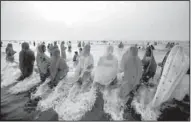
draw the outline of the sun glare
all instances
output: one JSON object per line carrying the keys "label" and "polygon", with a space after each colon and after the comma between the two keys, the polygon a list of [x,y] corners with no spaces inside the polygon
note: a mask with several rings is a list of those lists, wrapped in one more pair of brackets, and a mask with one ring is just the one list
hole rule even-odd
{"label": "sun glare", "polygon": [[94,19],[92,14],[90,13],[100,12],[100,16],[101,14],[100,10],[101,11],[105,10],[106,6],[106,5],[103,1],[100,5],[100,2],[81,2],[83,1],[77,2],[64,2],[66,1],[60,2],[52,2],[46,1],[48,2],[36,2],[32,3],[37,11],[41,13],[44,18],[49,21],[61,21],[68,25],[76,24],[77,23],[82,22],[89,21],[92,19]]}

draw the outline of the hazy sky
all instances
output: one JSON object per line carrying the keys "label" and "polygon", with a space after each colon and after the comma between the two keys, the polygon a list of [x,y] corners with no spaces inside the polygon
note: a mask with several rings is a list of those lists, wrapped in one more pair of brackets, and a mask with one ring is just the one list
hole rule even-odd
{"label": "hazy sky", "polygon": [[124,40],[189,40],[189,1],[119,1],[88,1],[84,2],[80,1],[79,2],[75,1],[62,1],[57,1],[53,2],[49,1],[34,1],[30,2],[24,1],[1,1],[1,39],[4,40],[73,40],[98,40],[109,39],[113,40],[117,39]]}

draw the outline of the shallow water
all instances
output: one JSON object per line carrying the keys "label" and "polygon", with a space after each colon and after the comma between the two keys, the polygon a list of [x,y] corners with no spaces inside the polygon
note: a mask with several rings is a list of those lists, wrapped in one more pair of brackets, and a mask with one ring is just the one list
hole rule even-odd
{"label": "shallow water", "polygon": [[[72,60],[74,52],[78,50],[77,46],[73,44],[73,49],[71,53],[67,52],[67,56],[68,64],[70,68],[70,72],[67,78],[62,80],[57,88],[49,94],[45,94],[46,82],[45,86],[41,86],[37,88],[40,94],[34,93],[32,94],[37,96],[39,95],[44,96],[39,102],[35,102],[28,104],[31,97],[30,89],[37,86],[40,82],[39,74],[34,71],[33,75],[23,81],[19,82],[15,80],[20,74],[17,63],[7,64],[5,60],[5,52],[4,54],[5,47],[2,47],[1,56],[1,73],[2,77],[1,84],[1,120],[99,120],[124,120],[123,111],[125,108],[118,106],[120,101],[115,94],[116,90],[112,91],[113,95],[109,95],[106,91],[103,95],[103,98],[98,95],[93,91],[89,91],[81,94],[77,94],[79,89],[75,87],[71,84],[72,79],[71,79],[73,72],[75,69],[73,66]],[[95,66],[96,66],[100,56],[102,56],[105,51],[105,45],[91,45],[91,52],[94,57],[94,62]],[[159,51],[155,50],[154,55],[157,63],[162,61],[166,51]],[[13,44],[13,48],[18,52],[15,55],[15,61],[18,62],[18,54],[20,50],[20,44]],[[132,116],[132,112],[127,112],[125,118],[128,120],[140,120],[137,118]],[[120,60],[121,55],[126,51],[119,51],[116,45],[114,53]],[[138,54],[141,60],[145,52],[140,49]],[[35,51],[36,56],[36,47],[31,46],[31,49]],[[127,49],[129,46],[124,47]],[[49,80],[47,78],[47,83]],[[104,104],[104,107],[101,106]],[[45,93],[42,92],[45,91]]]}

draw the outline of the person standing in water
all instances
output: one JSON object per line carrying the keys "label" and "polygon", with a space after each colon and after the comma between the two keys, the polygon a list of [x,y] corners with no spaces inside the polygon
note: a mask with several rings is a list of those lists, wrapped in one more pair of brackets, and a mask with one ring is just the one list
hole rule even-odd
{"label": "person standing in water", "polygon": [[81,56],[80,57],[79,62],[76,68],[75,74],[75,78],[77,81],[78,86],[82,87],[81,89],[82,91],[86,89],[92,81],[91,78],[93,77],[91,77],[92,75],[91,74],[94,67],[94,60],[92,54],[90,52],[90,47],[91,49],[90,45],[86,45],[83,50],[83,52]]}
{"label": "person standing in water", "polygon": [[84,40],[82,45],[84,48],[85,44],[85,43]]}
{"label": "person standing in water", "polygon": [[6,60],[10,62],[13,62],[14,60],[14,53],[15,55],[16,51],[14,51],[11,43],[8,43],[7,47],[6,48],[6,52],[5,50],[6,54]]}
{"label": "person standing in water", "polygon": [[71,52],[71,47],[72,49],[71,42],[72,41],[69,41],[68,44],[68,52]]}
{"label": "person standing in water", "polygon": [[79,41],[78,44],[78,48],[81,48],[81,41]]}
{"label": "person standing in water", "polygon": [[[113,54],[114,49],[113,46],[109,45],[106,50],[106,54],[99,59],[98,64],[95,71],[94,82],[99,82],[97,83],[103,84],[109,88],[110,88],[115,85],[117,84],[117,77],[118,65],[118,61],[117,59]],[[104,73],[101,72],[104,71]]]}
{"label": "person standing in water", "polygon": [[66,54],[65,49],[66,51],[65,43],[66,42],[62,41],[60,46],[61,52],[61,57],[65,59],[66,61]]}
{"label": "person standing in water", "polygon": [[75,54],[73,58],[74,66],[76,66],[77,65],[79,60],[79,56],[77,51],[75,51]]}
{"label": "person standing in water", "polygon": [[120,44],[117,46],[120,48],[124,48],[124,45],[121,41]]}
{"label": "person standing in water", "polygon": [[35,40],[33,43],[34,47],[35,45]]}
{"label": "person standing in water", "polygon": [[17,79],[18,81],[23,80],[27,77],[29,77],[33,72],[33,70],[35,58],[34,52],[31,50],[30,51],[29,44],[27,42],[23,42],[25,43],[22,43],[22,49],[19,54],[19,65],[21,72],[21,76]]}
{"label": "person standing in water", "polygon": [[54,44],[54,48],[58,48],[57,41],[55,41]]}
{"label": "person standing in water", "polygon": [[82,48],[80,48],[79,51],[79,57],[82,53]]}
{"label": "person standing in water", "polygon": [[156,72],[157,65],[154,57],[152,48],[150,46],[146,48],[146,51],[144,56],[142,60],[143,68],[143,76],[142,78],[144,82],[148,82],[149,79],[154,77],[154,76]]}
{"label": "person standing in water", "polygon": [[57,85],[59,82],[61,80],[66,76],[69,70],[69,68],[65,60],[66,59],[64,59],[60,56],[60,52],[59,49],[55,49],[52,51],[52,55],[50,63],[50,76],[51,80],[48,84],[50,88],[52,88],[56,86],[57,86]]}
{"label": "person standing in water", "polygon": [[90,50],[91,48],[89,44],[88,45],[84,45],[86,46],[84,47],[82,55],[80,57],[79,63],[77,67],[76,72],[79,76],[85,72],[86,71],[91,72],[94,66],[94,60],[92,54],[91,55]]}
{"label": "person standing in water", "polygon": [[41,82],[44,82],[49,75],[50,75],[49,70],[50,62],[50,58],[45,54],[46,48],[46,46],[42,44],[38,46],[38,50],[36,58],[37,65],[40,73],[40,76]]}
{"label": "person standing in water", "polygon": [[140,58],[138,56],[138,49],[135,47],[130,47],[130,49],[125,53],[124,54],[122,58],[120,67],[121,67],[123,74],[124,72],[124,77],[120,84],[121,84],[120,90],[119,93],[119,97],[125,101],[126,102],[129,95],[132,95],[134,88],[135,90],[137,86],[140,82],[140,81],[142,74],[142,66]]}

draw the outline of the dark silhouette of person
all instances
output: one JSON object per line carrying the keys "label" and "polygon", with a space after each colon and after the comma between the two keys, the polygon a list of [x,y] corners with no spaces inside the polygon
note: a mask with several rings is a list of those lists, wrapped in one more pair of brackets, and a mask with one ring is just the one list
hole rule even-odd
{"label": "dark silhouette of person", "polygon": [[33,42],[34,47],[35,46],[35,42]]}
{"label": "dark silhouette of person", "polygon": [[156,72],[157,65],[154,57],[152,47],[150,47],[150,46],[146,48],[146,51],[144,56],[142,60],[143,68],[144,72],[143,70],[143,79],[146,83],[150,78],[153,78]]}
{"label": "dark silhouette of person", "polygon": [[16,80],[20,81],[23,80],[28,77],[33,73],[33,70],[35,58],[34,52],[29,48],[29,44],[27,42],[23,42],[25,43],[22,43],[22,49],[19,54],[19,67],[21,72],[21,76]]}

